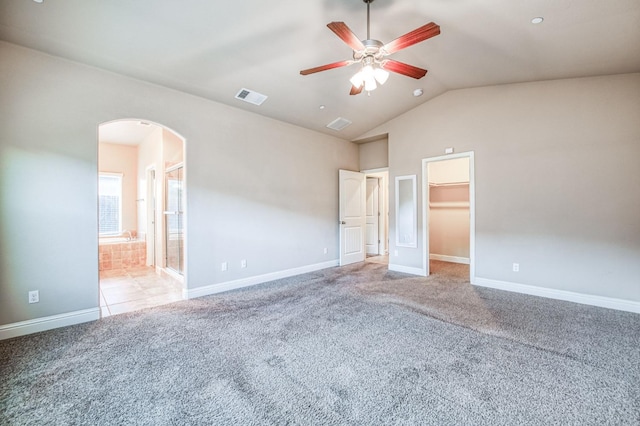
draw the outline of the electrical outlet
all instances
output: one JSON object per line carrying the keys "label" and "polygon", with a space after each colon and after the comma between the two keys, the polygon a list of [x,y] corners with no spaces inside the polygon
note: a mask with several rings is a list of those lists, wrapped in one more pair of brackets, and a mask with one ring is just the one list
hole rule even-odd
{"label": "electrical outlet", "polygon": [[328,248],[325,247],[324,250],[324,254],[328,254]]}
{"label": "electrical outlet", "polygon": [[246,268],[247,266],[247,262],[244,258],[242,261],[241,259],[241,268]]}
{"label": "electrical outlet", "polygon": [[394,256],[398,257],[396,256],[400,255],[398,254],[398,250],[394,250]]}
{"label": "electrical outlet", "polygon": [[221,267],[221,271],[227,271],[228,269],[228,263],[226,262],[222,262]]}
{"label": "electrical outlet", "polygon": [[513,272],[519,272],[519,263],[513,263]]}
{"label": "electrical outlet", "polygon": [[29,304],[36,303],[40,302],[39,301],[39,291],[37,290],[33,290],[35,291],[29,291],[28,296],[28,298]]}

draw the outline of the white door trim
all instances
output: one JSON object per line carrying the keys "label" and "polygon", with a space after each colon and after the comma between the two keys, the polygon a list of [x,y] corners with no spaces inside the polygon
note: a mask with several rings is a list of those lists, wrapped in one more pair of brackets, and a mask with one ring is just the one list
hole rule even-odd
{"label": "white door trim", "polygon": [[[157,247],[156,238],[156,212],[157,208],[156,199],[156,169],[155,164],[145,167],[145,175],[147,187],[145,196],[146,200],[145,206],[146,210],[146,237],[145,235],[147,256],[146,265],[151,267],[155,267],[156,259],[155,259]],[[151,177],[153,172],[153,180]]]}
{"label": "white door trim", "polygon": [[466,152],[433,157],[422,159],[422,190],[423,210],[422,214],[423,232],[423,264],[422,271],[425,276],[429,275],[429,220],[428,213],[429,207],[428,164],[431,162],[456,159],[459,158],[469,158],[469,205],[470,219],[469,252],[470,280],[473,284],[475,280],[475,188],[474,155],[473,151]]}

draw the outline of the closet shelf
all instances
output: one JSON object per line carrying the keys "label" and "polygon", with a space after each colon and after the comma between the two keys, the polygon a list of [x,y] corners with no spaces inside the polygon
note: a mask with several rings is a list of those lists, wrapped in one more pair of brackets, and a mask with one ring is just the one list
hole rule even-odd
{"label": "closet shelf", "polygon": [[437,183],[429,182],[429,186],[432,187],[440,187],[459,186],[469,186],[469,182],[455,182]]}
{"label": "closet shelf", "polygon": [[430,202],[429,205],[430,208],[469,208],[470,204],[468,201],[461,201],[459,202]]}

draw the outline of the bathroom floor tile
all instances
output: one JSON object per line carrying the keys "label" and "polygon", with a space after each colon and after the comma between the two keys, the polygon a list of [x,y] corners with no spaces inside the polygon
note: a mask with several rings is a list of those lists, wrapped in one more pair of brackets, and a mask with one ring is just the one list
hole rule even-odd
{"label": "bathroom floor tile", "polygon": [[168,275],[156,273],[155,269],[143,266],[128,269],[100,271],[100,300],[102,317],[138,310],[182,300],[182,284]]}

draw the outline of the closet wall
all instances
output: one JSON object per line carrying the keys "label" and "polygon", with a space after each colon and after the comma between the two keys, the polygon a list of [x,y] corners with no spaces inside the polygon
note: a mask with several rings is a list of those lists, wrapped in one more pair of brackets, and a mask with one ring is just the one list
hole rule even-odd
{"label": "closet wall", "polygon": [[464,158],[449,160],[428,163],[429,198],[429,250],[431,259],[441,260],[462,263],[469,263],[469,229],[470,225],[469,204],[469,158]]}

